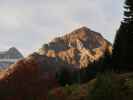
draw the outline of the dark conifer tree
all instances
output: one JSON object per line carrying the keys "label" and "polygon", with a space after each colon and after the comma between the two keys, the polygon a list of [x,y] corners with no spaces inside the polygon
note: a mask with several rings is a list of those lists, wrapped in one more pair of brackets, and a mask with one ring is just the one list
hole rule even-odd
{"label": "dark conifer tree", "polygon": [[127,67],[127,68],[132,67],[133,69],[133,0],[126,0],[125,3],[124,9],[125,8],[123,21],[121,23],[119,30],[117,32],[113,47],[113,57],[112,55],[114,65],[115,65],[122,68],[123,66],[124,68]]}

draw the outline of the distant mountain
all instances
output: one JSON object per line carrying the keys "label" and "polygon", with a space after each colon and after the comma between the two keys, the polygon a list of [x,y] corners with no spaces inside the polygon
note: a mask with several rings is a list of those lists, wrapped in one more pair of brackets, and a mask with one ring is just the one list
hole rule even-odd
{"label": "distant mountain", "polygon": [[112,46],[110,42],[105,39],[104,39],[100,33],[93,31],[86,27],[82,27],[78,29],[77,29],[70,33],[68,33],[64,36],[60,37],[58,37],[54,39],[48,44],[44,44],[42,48],[36,53],[39,53],[40,55],[44,55],[49,57],[55,59],[56,62],[61,62],[62,59],[62,62],[65,62],[65,64],[70,64],[78,66],[81,68],[83,68],[87,67],[87,66],[95,61],[99,60],[101,58],[105,55],[105,53],[111,54],[112,50]]}
{"label": "distant mountain", "polygon": [[[35,98],[37,100],[48,100],[47,95],[48,97],[48,92],[49,90],[60,86],[60,80],[63,79],[63,82],[71,84],[73,82],[80,82],[82,79],[80,72],[82,71],[82,69],[90,67],[91,64],[96,61],[99,61],[100,58],[104,58],[104,56],[112,53],[112,45],[98,33],[91,30],[86,27],[82,27],[78,29],[61,37],[56,38],[49,43],[48,44],[44,44],[42,48],[41,48],[36,52],[33,53],[27,57],[18,61],[14,64],[13,64],[8,68],[0,72],[0,99],[3,100],[22,100],[20,99],[27,100],[31,100]],[[90,77],[88,74],[87,78]]]}
{"label": "distant mountain", "polygon": [[14,63],[18,60],[23,58],[23,55],[14,47],[10,48],[9,50],[0,52],[0,68],[3,68],[1,69],[5,68],[10,65]]}

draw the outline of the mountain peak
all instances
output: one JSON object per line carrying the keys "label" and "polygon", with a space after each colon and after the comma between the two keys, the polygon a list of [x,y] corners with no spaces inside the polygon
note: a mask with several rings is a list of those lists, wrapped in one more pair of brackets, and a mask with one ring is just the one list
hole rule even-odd
{"label": "mountain peak", "polygon": [[0,52],[0,69],[2,69],[6,68],[10,65],[14,63],[18,60],[23,58],[23,55],[16,49],[18,48],[12,47],[10,48],[6,51],[4,51]]}
{"label": "mountain peak", "polygon": [[8,52],[9,51],[18,51],[16,47],[13,47],[9,48]]}
{"label": "mountain peak", "polygon": [[84,26],[81,27],[73,31],[79,32],[77,31],[89,31],[90,29],[88,27]]}
{"label": "mountain peak", "polygon": [[6,51],[0,51],[0,59],[5,59],[9,58],[12,59],[23,58],[23,56],[16,47],[12,47],[10,48]]}
{"label": "mountain peak", "polygon": [[98,60],[101,56],[102,58],[105,52],[109,52],[109,48],[111,48],[112,47],[110,43],[100,35],[100,33],[93,31],[90,29],[84,26],[83,26],[61,37],[58,37],[52,40],[50,43],[43,45],[43,47],[39,49],[38,53],[41,55],[44,55],[49,57],[50,58],[55,58],[58,62],[58,58],[59,59],[69,64],[79,65],[81,67],[87,66],[90,62],[93,62],[94,60]]}
{"label": "mountain peak", "polygon": [[13,47],[9,48],[9,50],[7,52],[8,55],[10,55],[10,58],[23,58],[23,56],[16,47]]}
{"label": "mountain peak", "polygon": [[79,28],[75,30],[74,30],[70,33],[67,35],[77,35],[81,36],[84,35],[88,35],[88,32],[89,34],[91,30],[88,28],[84,26]]}

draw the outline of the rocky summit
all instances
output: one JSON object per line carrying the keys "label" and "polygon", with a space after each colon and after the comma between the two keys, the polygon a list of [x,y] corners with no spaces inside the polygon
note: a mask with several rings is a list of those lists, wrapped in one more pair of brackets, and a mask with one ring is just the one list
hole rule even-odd
{"label": "rocky summit", "polygon": [[9,50],[1,52],[0,53],[0,69],[6,68],[8,66],[14,63],[18,60],[23,58],[23,56],[15,47],[11,47],[10,49],[9,47]]}
{"label": "rocky summit", "polygon": [[37,53],[41,55],[44,55],[50,58],[53,58],[54,61],[58,63],[71,64],[80,68],[86,68],[87,66],[95,61],[97,61],[101,58],[104,57],[105,54],[111,54],[112,52],[112,46],[110,42],[105,39],[104,39],[100,33],[93,31],[90,29],[86,27],[82,27],[80,28],[75,30],[70,33],[66,33],[66,35],[61,37],[58,37],[52,40],[50,43],[46,44],[43,45],[42,48],[39,49]]}

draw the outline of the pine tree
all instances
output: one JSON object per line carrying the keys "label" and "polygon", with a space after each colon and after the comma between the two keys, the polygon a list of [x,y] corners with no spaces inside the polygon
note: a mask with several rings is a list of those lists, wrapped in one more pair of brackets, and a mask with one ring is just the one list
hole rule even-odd
{"label": "pine tree", "polygon": [[121,23],[119,30],[117,32],[113,47],[113,60],[114,64],[118,66],[119,67],[132,67],[133,69],[133,0],[126,0],[125,3],[124,9],[125,8],[123,21]]}

